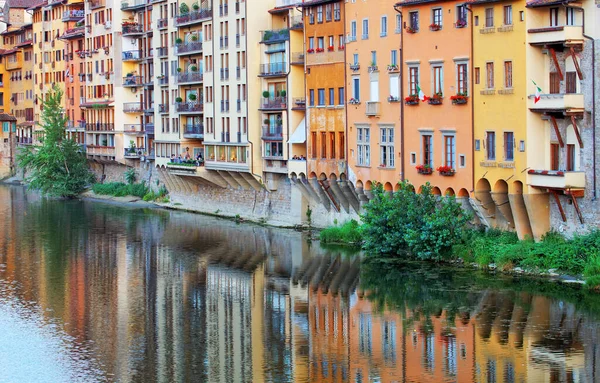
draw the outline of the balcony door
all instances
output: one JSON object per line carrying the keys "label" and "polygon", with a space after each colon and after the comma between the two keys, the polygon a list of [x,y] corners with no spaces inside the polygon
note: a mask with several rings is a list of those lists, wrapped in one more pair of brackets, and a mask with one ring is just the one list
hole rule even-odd
{"label": "balcony door", "polygon": [[268,87],[269,95],[270,93],[270,98],[278,97],[282,97],[281,92],[285,91],[285,87],[286,83],[284,82],[277,82],[275,83],[269,83]]}
{"label": "balcony door", "polygon": [[[198,90],[196,89],[186,89],[185,92],[186,97],[185,101],[187,102],[191,102],[195,104],[195,103],[199,102]],[[195,95],[195,100],[191,100],[190,97],[191,95]]]}

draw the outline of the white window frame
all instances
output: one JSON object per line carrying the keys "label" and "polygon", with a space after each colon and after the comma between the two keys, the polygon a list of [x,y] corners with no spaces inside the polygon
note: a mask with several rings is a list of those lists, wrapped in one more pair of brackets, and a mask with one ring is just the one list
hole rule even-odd
{"label": "white window frame", "polygon": [[357,133],[357,166],[370,166],[370,125],[356,125]]}
{"label": "white window frame", "polygon": [[[380,165],[385,165],[386,168],[395,168],[395,157],[394,138],[395,134],[393,125],[379,125],[380,143],[380,151],[379,155],[380,159]],[[385,158],[383,157],[385,152],[386,154]]]}
{"label": "white window frame", "polygon": [[369,37],[369,20],[368,18],[364,18],[363,20],[362,18],[362,28],[361,39],[363,40],[367,40]]}
{"label": "white window frame", "polygon": [[459,93],[459,84],[460,80],[459,75],[459,65],[465,65],[466,67],[466,75],[467,79],[466,88],[466,95],[469,96],[470,94],[471,79],[471,75],[469,65],[469,60],[455,60],[455,75],[456,93]]}
{"label": "white window frame", "polygon": [[381,23],[380,27],[381,29],[380,33],[380,37],[386,37],[388,32],[387,32],[388,30],[387,15],[383,15],[382,17],[381,15]]}

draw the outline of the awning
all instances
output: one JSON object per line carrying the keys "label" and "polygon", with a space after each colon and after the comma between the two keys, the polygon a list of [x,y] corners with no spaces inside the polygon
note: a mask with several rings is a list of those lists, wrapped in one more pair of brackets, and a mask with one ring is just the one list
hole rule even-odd
{"label": "awning", "polygon": [[306,142],[306,126],[305,119],[304,117],[296,129],[290,137],[289,141],[288,139],[288,144],[301,144]]}

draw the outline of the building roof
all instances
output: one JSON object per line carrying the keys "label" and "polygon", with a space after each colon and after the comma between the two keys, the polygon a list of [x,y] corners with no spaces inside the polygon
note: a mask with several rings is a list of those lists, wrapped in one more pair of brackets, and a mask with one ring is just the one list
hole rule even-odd
{"label": "building roof", "polygon": [[48,5],[48,1],[44,1],[40,2],[39,0],[35,0],[31,6],[26,9],[29,10],[33,10],[40,9]]}
{"label": "building roof", "polygon": [[24,8],[26,9],[31,7],[39,3],[39,0],[6,0],[6,1],[5,5],[9,8]]}
{"label": "building roof", "polygon": [[530,0],[532,1],[528,1],[526,7],[532,8],[537,7],[565,4],[571,3],[577,1],[575,0]]}
{"label": "building roof", "polygon": [[303,4],[298,4],[298,6],[305,7],[310,7],[324,4],[329,3],[337,2],[341,2],[341,0],[309,0],[302,3]]}
{"label": "building roof", "polygon": [[4,122],[9,121],[16,122],[17,120],[15,117],[9,114],[5,113],[0,113],[0,121]]}
{"label": "building roof", "polygon": [[[423,4],[430,3],[441,3],[447,0],[404,0],[395,4],[395,6],[406,6]],[[465,0],[464,3],[470,3],[475,2],[472,0]],[[484,1],[489,1],[487,0],[486,0]]]}

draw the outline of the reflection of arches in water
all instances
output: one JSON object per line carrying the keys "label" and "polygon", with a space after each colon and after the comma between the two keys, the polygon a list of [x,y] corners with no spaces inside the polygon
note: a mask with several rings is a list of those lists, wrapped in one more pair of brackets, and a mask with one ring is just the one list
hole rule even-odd
{"label": "reflection of arches in water", "polygon": [[292,283],[304,286],[310,286],[314,291],[319,290],[326,294],[330,292],[335,295],[339,293],[346,295],[354,291],[358,280],[360,269],[360,261],[359,257],[354,257],[350,258],[339,253],[333,255],[329,252],[322,256],[315,256],[304,261],[300,268],[292,274]]}

